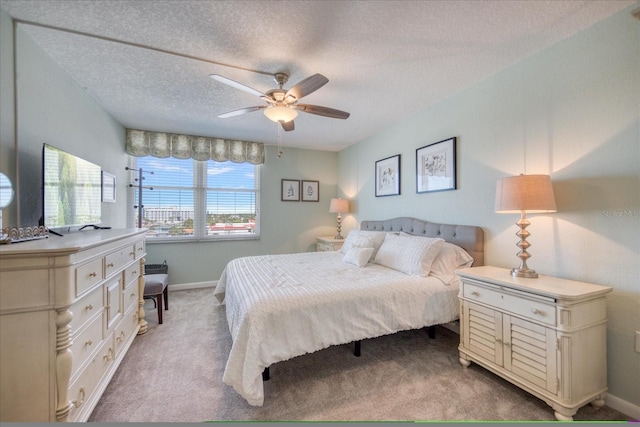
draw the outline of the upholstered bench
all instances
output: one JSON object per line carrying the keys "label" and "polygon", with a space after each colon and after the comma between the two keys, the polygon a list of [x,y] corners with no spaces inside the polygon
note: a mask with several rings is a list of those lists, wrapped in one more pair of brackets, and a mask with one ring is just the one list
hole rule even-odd
{"label": "upholstered bench", "polygon": [[151,297],[156,299],[158,314],[159,325],[163,323],[162,311],[163,301],[164,299],[164,309],[168,311],[168,274],[149,274],[144,276],[145,282],[144,297]]}

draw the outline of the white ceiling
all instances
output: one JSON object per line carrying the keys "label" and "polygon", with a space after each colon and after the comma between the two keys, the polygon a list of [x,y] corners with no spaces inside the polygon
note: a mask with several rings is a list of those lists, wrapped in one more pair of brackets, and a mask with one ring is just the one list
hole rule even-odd
{"label": "white ceiling", "polygon": [[92,0],[0,0],[0,7],[16,19],[37,24],[19,25],[124,127],[263,142],[272,145],[277,144],[277,126],[259,111],[226,119],[215,117],[224,112],[265,103],[257,97],[208,78],[209,74],[217,73],[264,92],[277,87],[271,74],[284,71],[291,75],[285,89],[318,72],[330,82],[300,102],[350,111],[352,117],[342,120],[301,113],[295,121],[295,130],[283,134],[283,145],[335,151],[360,141],[430,105],[440,101],[561,40],[633,4],[635,0],[538,1],[534,0],[418,1],[324,1]]}

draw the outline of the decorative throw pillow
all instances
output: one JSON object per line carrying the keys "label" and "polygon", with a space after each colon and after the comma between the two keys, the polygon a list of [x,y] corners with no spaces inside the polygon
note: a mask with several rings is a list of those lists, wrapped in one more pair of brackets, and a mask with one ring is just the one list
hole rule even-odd
{"label": "decorative throw pillow", "polygon": [[343,254],[346,254],[353,244],[358,238],[359,236],[360,230],[356,229],[353,229],[349,231],[349,232],[340,250]]}
{"label": "decorative throw pillow", "polygon": [[444,242],[443,246],[439,253],[433,262],[431,268],[429,275],[440,278],[444,283],[448,285],[455,282],[458,279],[454,271],[459,268],[466,268],[471,266],[474,260],[464,249],[454,244],[448,242]]}
{"label": "decorative throw pillow", "polygon": [[343,258],[343,262],[352,264],[361,267],[363,267],[367,265],[372,254],[374,250],[372,247],[360,247],[352,246],[347,252]]}
{"label": "decorative throw pillow", "polygon": [[434,238],[411,236],[405,236],[388,234],[378,251],[375,257],[375,262],[381,265],[412,275],[427,276],[431,269],[431,265],[443,246],[445,240],[438,238]]}

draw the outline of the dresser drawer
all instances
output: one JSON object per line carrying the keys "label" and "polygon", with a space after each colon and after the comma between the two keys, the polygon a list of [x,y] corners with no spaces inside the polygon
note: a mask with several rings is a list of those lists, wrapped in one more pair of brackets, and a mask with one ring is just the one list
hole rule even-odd
{"label": "dresser drawer", "polygon": [[115,273],[120,271],[128,264],[135,259],[135,254],[136,254],[134,245],[132,245],[113,252],[105,256],[105,277],[108,277]]}
{"label": "dresser drawer", "polygon": [[[97,352],[76,379],[71,382],[68,393],[68,398],[73,402],[69,416],[69,421],[78,421],[80,414],[86,412],[86,406],[92,399],[91,398],[104,374],[113,362],[115,355],[112,342],[108,341],[104,341]],[[88,414],[83,418],[88,418]]]}
{"label": "dresser drawer", "polygon": [[122,320],[119,324],[115,331],[115,344],[116,354],[120,352],[124,344],[134,331],[138,325],[138,320],[137,307],[132,306],[125,314]]}
{"label": "dresser drawer", "polygon": [[129,310],[132,305],[138,305],[139,295],[138,280],[131,280],[126,287],[123,292],[123,299],[124,307],[123,309],[125,312]]}
{"label": "dresser drawer", "polygon": [[478,302],[507,311],[519,316],[551,325],[556,325],[555,306],[540,301],[536,301],[507,293],[501,291],[500,288],[493,289],[483,286],[479,286],[465,281],[463,295],[465,299]]}
{"label": "dresser drawer", "polygon": [[102,259],[98,259],[78,267],[75,270],[76,297],[100,282],[103,278],[103,270]]}
{"label": "dresser drawer", "polygon": [[139,275],[140,269],[140,264],[141,263],[137,262],[130,266],[125,270],[124,277],[124,287],[128,287],[134,279],[136,282]]}
{"label": "dresser drawer", "polygon": [[142,241],[134,243],[135,258],[138,258],[144,255],[145,253],[145,243],[143,239]]}
{"label": "dresser drawer", "polygon": [[71,347],[71,351],[73,356],[72,365],[71,378],[73,378],[78,371],[89,357],[102,342],[102,331],[103,327],[102,320],[102,316],[95,318],[89,325],[76,336],[72,338],[73,343]]}
{"label": "dresser drawer", "polygon": [[72,319],[70,323],[71,331],[73,333],[79,329],[91,318],[97,313],[101,312],[103,307],[103,291],[102,287],[98,287],[74,303],[70,308],[72,315]]}

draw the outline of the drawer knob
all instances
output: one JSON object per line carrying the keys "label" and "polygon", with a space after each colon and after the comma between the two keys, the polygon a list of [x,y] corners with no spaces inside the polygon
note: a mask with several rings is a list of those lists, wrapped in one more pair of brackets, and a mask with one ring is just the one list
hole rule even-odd
{"label": "drawer knob", "polygon": [[471,291],[471,295],[475,296],[479,296],[480,295],[479,292],[475,291]]}
{"label": "drawer knob", "polygon": [[85,310],[91,310],[93,309],[93,305],[92,304],[88,304],[85,308]]}
{"label": "drawer knob", "polygon": [[129,253],[131,256],[135,256],[135,252],[131,252]]}
{"label": "drawer knob", "polygon": [[498,337],[495,338],[496,342],[501,343],[502,343],[502,339]]}
{"label": "drawer knob", "polygon": [[109,347],[107,355],[104,355],[103,358],[104,360],[109,361],[113,360],[114,358],[114,353],[112,348],[110,347]]}
{"label": "drawer knob", "polygon": [[85,346],[89,346],[93,344],[93,341],[90,339],[85,342]]}
{"label": "drawer knob", "polygon": [[137,275],[137,270],[136,272],[135,270],[130,273],[133,275]]}
{"label": "drawer knob", "polygon": [[84,387],[81,387],[78,393],[78,395],[79,399],[75,401],[72,402],[73,404],[76,408],[80,408],[84,402],[85,400],[85,391]]}
{"label": "drawer knob", "polygon": [[114,267],[114,263],[110,262],[112,263],[108,263],[107,266],[108,267]]}
{"label": "drawer knob", "polygon": [[535,308],[533,308],[532,311],[533,314],[538,315],[544,315],[544,312],[541,311]]}
{"label": "drawer knob", "polygon": [[130,297],[133,298],[137,295],[135,293],[131,293]]}
{"label": "drawer knob", "polygon": [[91,272],[89,275],[89,277],[96,277],[97,275],[97,273],[95,272]]}

